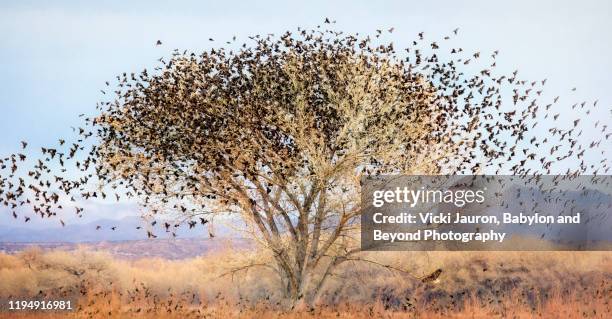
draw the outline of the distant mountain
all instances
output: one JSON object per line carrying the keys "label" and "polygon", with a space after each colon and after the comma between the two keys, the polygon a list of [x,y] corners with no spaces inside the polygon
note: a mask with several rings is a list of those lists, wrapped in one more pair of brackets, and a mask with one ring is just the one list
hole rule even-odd
{"label": "distant mountain", "polygon": [[501,201],[507,208],[503,209],[499,206],[490,208],[489,214],[500,216],[503,212],[515,214],[521,213],[531,215],[536,213],[555,217],[562,215],[571,216],[581,212],[582,218],[580,225],[556,224],[551,225],[543,224],[529,226],[512,224],[499,227],[498,230],[502,230],[517,234],[536,235],[544,234],[548,240],[561,241],[572,239],[579,241],[593,240],[597,241],[602,240],[609,241],[612,227],[612,219],[609,211],[612,203],[612,196],[599,190],[586,188],[580,191],[569,190],[562,193],[556,192],[552,195],[544,193],[536,188],[526,187],[514,187],[507,190]]}
{"label": "distant mountain", "polygon": [[[79,224],[68,224],[64,227],[54,225],[47,228],[37,229],[32,229],[19,226],[15,227],[4,225],[0,225],[0,242],[35,243],[53,242],[74,243],[111,241],[117,241],[140,240],[147,239],[147,230],[151,230],[156,235],[158,239],[169,238],[173,237],[171,232],[167,232],[163,221],[159,222],[152,226],[144,221],[139,217],[127,217],[118,220],[106,219],[101,219],[89,223]],[[179,227],[170,226],[169,229],[175,233],[178,238],[209,238],[209,226],[198,223],[193,229],[189,229],[188,225],[183,225]],[[227,228],[216,224],[213,231],[214,235],[220,237],[228,237],[236,234]],[[116,227],[114,231],[111,227]],[[136,228],[141,226],[141,230]]]}
{"label": "distant mountain", "polygon": [[79,249],[90,251],[105,252],[111,254],[114,258],[128,259],[151,258],[160,258],[174,260],[207,255],[230,248],[242,250],[249,249],[253,246],[250,241],[242,239],[236,239],[218,238],[213,238],[202,239],[194,238],[164,239],[129,240],[130,241],[107,241],[84,243],[51,242],[37,243],[0,243],[0,253],[6,253],[11,254],[34,247],[37,247],[44,251],[73,251]]}

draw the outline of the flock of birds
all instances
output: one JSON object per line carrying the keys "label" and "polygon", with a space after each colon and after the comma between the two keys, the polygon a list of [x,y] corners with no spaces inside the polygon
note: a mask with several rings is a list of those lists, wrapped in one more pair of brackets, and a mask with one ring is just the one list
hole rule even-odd
{"label": "flock of birds", "polygon": [[[418,103],[404,105],[367,121],[374,128],[390,125],[388,121],[413,119],[426,123],[425,112],[436,115],[428,133],[420,140],[397,137],[413,153],[427,153],[435,143],[453,145],[456,155],[437,163],[439,174],[480,174],[484,172],[525,176],[562,173],[565,180],[586,174],[607,175],[610,170],[610,117],[589,121],[601,106],[596,102],[579,102],[564,108],[558,96],[549,101],[542,92],[547,80],[531,81],[520,79],[517,71],[499,76],[495,70],[498,51],[492,52],[488,63],[480,52],[468,54],[461,48],[445,48],[444,42],[427,42],[422,31],[410,46],[398,52],[393,43],[382,43],[383,36],[395,29],[377,30],[373,37],[349,34],[319,26],[313,30],[299,29],[280,35],[252,36],[252,46],[245,43],[235,50],[215,48],[201,54],[175,51],[170,59],[160,58],[161,65],[154,70],[119,75],[114,99],[99,104],[99,115],[84,119],[84,127],[74,128],[75,139],[59,139],[57,146],[41,148],[40,156],[28,160],[26,154],[36,155],[25,140],[21,144],[21,151],[0,158],[0,202],[16,218],[28,222],[32,213],[45,218],[70,208],[79,218],[85,212],[79,203],[89,199],[137,198],[155,214],[163,212],[153,204],[160,202],[187,217],[175,223],[165,222],[164,227],[168,233],[185,222],[190,228],[208,223],[210,211],[205,201],[220,201],[228,205],[237,204],[235,190],[227,190],[232,181],[245,180],[259,174],[289,179],[308,171],[313,163],[299,161],[306,150],[292,141],[290,122],[278,118],[277,114],[296,114],[296,99],[304,98],[311,109],[312,119],[304,129],[309,136],[327,139],[319,147],[340,158],[346,145],[335,140],[347,120],[320,83],[331,85],[343,94],[356,84],[349,79],[333,76],[353,61],[364,61],[364,67],[381,69],[379,82],[408,91],[406,98],[416,98]],[[389,174],[394,169],[369,157],[360,174]],[[295,79],[306,88],[302,97],[288,87]],[[369,96],[390,94],[385,87],[364,89]],[[284,68],[292,62],[300,61],[302,69],[292,74]],[[275,195],[280,185],[263,184],[264,193]],[[444,41],[459,33],[457,28]],[[383,73],[385,67],[393,68],[393,72]],[[325,67],[308,62],[325,62]],[[157,236],[149,229],[148,237]],[[575,114],[575,120],[564,119]],[[324,24],[334,24],[327,18]]]}

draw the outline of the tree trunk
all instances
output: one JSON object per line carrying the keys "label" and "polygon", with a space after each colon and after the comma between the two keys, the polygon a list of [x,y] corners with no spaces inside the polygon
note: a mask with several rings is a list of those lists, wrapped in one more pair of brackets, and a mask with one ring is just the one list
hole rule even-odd
{"label": "tree trunk", "polygon": [[299,280],[297,280],[298,286],[294,287],[286,286],[286,296],[290,301],[290,309],[298,311],[305,311],[313,309],[317,300],[317,298],[322,287],[322,283],[323,277],[318,278],[311,269]]}

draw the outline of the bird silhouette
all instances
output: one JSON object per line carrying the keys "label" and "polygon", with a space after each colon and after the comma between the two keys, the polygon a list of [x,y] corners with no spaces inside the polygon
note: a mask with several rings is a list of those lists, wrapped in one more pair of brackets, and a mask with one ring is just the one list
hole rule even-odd
{"label": "bird silhouette", "polygon": [[424,283],[435,283],[439,282],[439,278],[442,273],[442,269],[438,269],[436,270],[430,274],[421,278],[421,282]]}

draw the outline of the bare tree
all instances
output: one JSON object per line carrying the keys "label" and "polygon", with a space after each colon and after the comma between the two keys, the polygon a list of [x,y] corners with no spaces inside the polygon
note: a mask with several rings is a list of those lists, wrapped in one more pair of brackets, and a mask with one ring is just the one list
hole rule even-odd
{"label": "bare tree", "polygon": [[372,47],[367,39],[303,32],[298,38],[286,33],[280,40],[260,39],[255,47],[234,54],[221,50],[196,55],[176,54],[157,75],[142,74],[96,122],[103,127],[103,146],[99,150],[109,174],[114,174],[147,195],[150,202],[171,204],[189,217],[230,212],[238,214],[254,229],[254,237],[272,252],[287,298],[312,302],[328,277],[337,266],[359,251],[358,237],[355,231],[361,211],[359,193],[361,176],[373,174],[436,174],[475,169],[470,155],[477,144],[472,129],[458,129],[461,122],[473,122],[478,114],[474,109],[461,114],[452,110],[457,106],[428,79],[397,58],[392,46]]}

